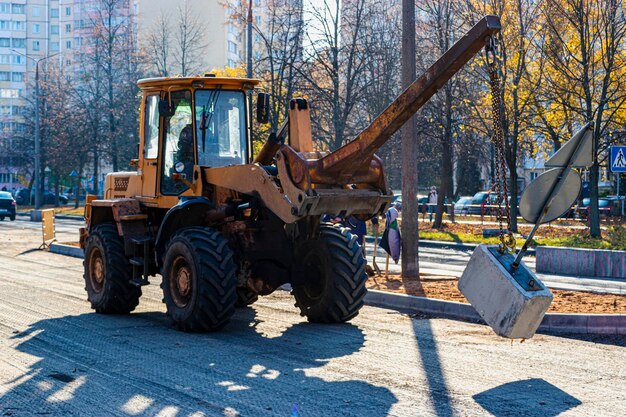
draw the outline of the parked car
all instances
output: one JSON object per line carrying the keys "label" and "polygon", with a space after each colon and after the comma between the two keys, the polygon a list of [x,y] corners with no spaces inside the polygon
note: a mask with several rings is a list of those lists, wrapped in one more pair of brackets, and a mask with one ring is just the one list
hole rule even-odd
{"label": "parked car", "polygon": [[469,210],[473,197],[471,196],[463,196],[459,198],[459,199],[454,205],[454,214],[457,215],[462,215],[469,214]]}
{"label": "parked car", "polygon": [[[489,215],[493,212],[494,214],[497,213],[494,206],[498,206],[497,195],[491,191],[480,191],[473,196],[468,209],[467,214],[482,215],[480,214]],[[518,213],[519,211],[519,203],[522,195],[517,195],[517,201]],[[512,206],[511,197],[512,196],[508,196],[507,199],[509,203],[509,206]],[[502,205],[504,208],[504,201]]]}
{"label": "parked car", "polygon": [[[621,214],[621,208],[620,201],[616,198],[599,198],[598,200],[600,216],[616,216]],[[588,218],[589,214],[591,198],[584,198],[581,205],[578,207],[579,213],[583,218]]]}
{"label": "parked car", "polygon": [[475,194],[472,198],[470,204],[468,208],[468,214],[478,215],[490,213],[490,208],[489,206],[495,203],[495,196],[489,191],[480,191]]}
{"label": "parked car", "polygon": [[[418,211],[419,213],[426,212],[427,210],[428,196],[418,195]],[[402,196],[400,195],[394,195],[391,205],[397,209],[402,211]]]}
{"label": "parked car", "polygon": [[[18,204],[23,205],[33,205],[35,202],[34,190],[31,191],[30,202],[28,200],[28,188],[20,189],[16,194],[16,200]],[[43,198],[43,204],[47,204],[52,205],[56,204],[56,199],[55,194],[49,191],[44,191]],[[60,194],[59,197],[59,204],[63,205],[67,204],[69,200],[66,195]]]}
{"label": "parked car", "polygon": [[5,217],[9,217],[11,221],[14,221],[16,217],[16,202],[12,195],[8,192],[0,191],[0,221],[4,221]]}
{"label": "parked car", "polygon": [[624,203],[625,197],[623,196],[607,196],[603,198],[606,199],[609,203],[610,208],[611,206],[611,212],[610,214],[614,216],[618,216],[622,214],[622,206]]}

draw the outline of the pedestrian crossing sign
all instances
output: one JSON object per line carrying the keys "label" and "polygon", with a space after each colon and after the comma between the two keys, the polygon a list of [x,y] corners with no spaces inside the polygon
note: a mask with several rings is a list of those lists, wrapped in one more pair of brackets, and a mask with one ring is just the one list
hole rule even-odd
{"label": "pedestrian crossing sign", "polygon": [[626,172],[626,146],[611,146],[611,172],[619,173],[620,172]]}

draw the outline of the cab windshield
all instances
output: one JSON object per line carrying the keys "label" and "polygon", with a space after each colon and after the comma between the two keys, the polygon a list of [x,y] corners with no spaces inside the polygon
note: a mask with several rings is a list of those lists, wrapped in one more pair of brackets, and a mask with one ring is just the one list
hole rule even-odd
{"label": "cab windshield", "polygon": [[196,90],[195,95],[196,138],[197,146],[198,165],[216,167],[245,163],[247,151],[246,128],[245,99],[243,92],[217,89],[213,90]]}

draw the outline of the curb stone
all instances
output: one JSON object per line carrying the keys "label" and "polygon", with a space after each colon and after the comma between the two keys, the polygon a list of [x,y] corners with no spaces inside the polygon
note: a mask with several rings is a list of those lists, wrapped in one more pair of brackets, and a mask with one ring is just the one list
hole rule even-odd
{"label": "curb stone", "polygon": [[[473,250],[479,245],[474,243],[451,242],[445,241],[440,241],[420,239],[419,242],[419,247],[432,248],[447,248],[457,250]],[[375,237],[366,234],[366,242],[373,244]],[[535,255],[536,251],[534,248],[526,250],[526,255]],[[379,239],[380,242],[380,236]]]}
{"label": "curb stone", "polygon": [[[55,214],[55,218],[57,219],[68,220],[84,220],[84,216],[72,215],[59,215]],[[22,217],[26,217],[30,218],[30,212],[19,212],[15,215]]]}
{"label": "curb stone", "polygon": [[[485,324],[481,317],[470,304],[425,298],[403,294],[391,293],[369,289],[365,299],[366,304],[373,306],[402,311],[417,311],[439,317]],[[626,335],[626,314],[581,314],[559,313],[546,313],[537,332],[548,333],[607,334]]]}
{"label": "curb stone", "polygon": [[76,246],[68,245],[56,242],[53,242],[50,246],[50,252],[62,255],[69,256],[77,258],[84,258],[84,254],[81,248]]}

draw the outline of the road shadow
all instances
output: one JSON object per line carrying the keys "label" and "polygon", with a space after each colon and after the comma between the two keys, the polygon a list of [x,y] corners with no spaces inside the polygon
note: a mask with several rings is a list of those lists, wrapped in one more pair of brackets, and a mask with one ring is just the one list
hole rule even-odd
{"label": "road shadow", "polygon": [[37,247],[37,248],[28,249],[17,254],[16,256],[21,256],[29,254],[34,252],[38,252],[42,250],[41,247]]}
{"label": "road shadow", "polygon": [[438,351],[436,339],[434,335],[430,319],[425,316],[421,319],[412,318],[412,324],[421,364],[424,370],[429,390],[428,390],[435,415],[439,417],[449,417],[455,415],[450,395],[443,370],[441,360]]}
{"label": "road shadow", "polygon": [[[278,328],[269,335],[257,329],[263,326],[254,309],[239,310],[230,325],[220,332],[208,334],[187,334],[170,329],[163,313],[140,313],[127,316],[107,316],[89,313],[37,321],[26,330],[11,337],[18,363],[26,363],[27,370],[6,384],[0,399],[0,415],[16,416],[42,414],[57,415],[164,415],[189,416],[193,414],[214,416],[386,416],[397,399],[388,389],[368,383],[367,371],[360,372],[353,357],[364,345],[365,337],[361,329],[351,324],[319,325],[305,323],[285,324],[276,318]],[[318,369],[339,358],[341,365],[334,361],[320,378]],[[347,366],[358,379],[347,379],[342,372]]]}
{"label": "road shadow", "polygon": [[[412,318],[412,327],[419,355],[419,359],[425,374],[428,385],[428,390],[431,401],[431,405],[436,416],[441,417],[447,417],[454,416],[454,412],[450,396],[437,347],[437,342],[433,332],[431,321],[423,314],[420,319]],[[411,286],[419,293],[424,293],[424,291],[421,279],[405,277],[403,273],[401,279],[405,289]]]}
{"label": "road shadow", "polygon": [[487,411],[496,417],[518,415],[531,416],[552,417],[556,416],[582,404],[579,400],[546,381],[542,379],[535,378],[507,383],[473,396],[473,399]]}

